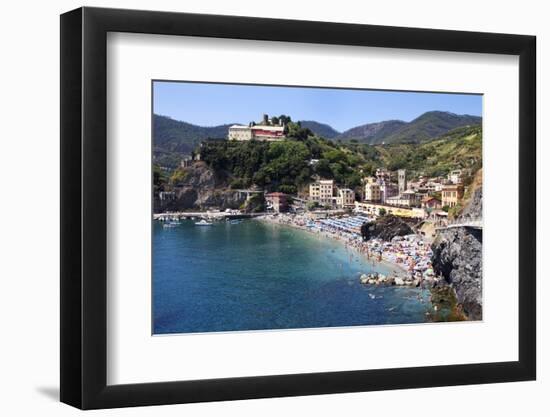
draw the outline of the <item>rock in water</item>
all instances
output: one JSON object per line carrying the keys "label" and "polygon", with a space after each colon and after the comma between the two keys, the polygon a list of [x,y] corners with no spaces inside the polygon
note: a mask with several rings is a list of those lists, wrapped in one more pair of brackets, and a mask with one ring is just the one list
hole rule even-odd
{"label": "rock in water", "polygon": [[432,244],[433,255],[432,262],[435,272],[443,276],[446,282],[455,290],[458,302],[462,305],[464,312],[470,320],[482,320],[482,230],[460,227],[441,231]]}

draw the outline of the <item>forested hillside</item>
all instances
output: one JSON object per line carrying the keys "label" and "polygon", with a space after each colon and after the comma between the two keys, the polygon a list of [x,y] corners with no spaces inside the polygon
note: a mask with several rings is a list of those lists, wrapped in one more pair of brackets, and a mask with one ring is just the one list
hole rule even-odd
{"label": "forested hillside", "polygon": [[210,138],[226,138],[230,124],[223,125],[212,127],[203,127],[180,121],[175,120],[165,116],[153,115],[153,135],[154,139],[153,154],[156,163],[164,166],[173,167],[177,166],[183,154],[189,154],[199,145],[202,140]]}
{"label": "forested hillside", "polygon": [[394,144],[373,146],[355,143],[339,144],[312,134],[309,130],[294,124],[289,129],[293,137],[288,140],[280,142],[233,142],[205,143],[201,149],[201,159],[214,169],[220,180],[234,188],[257,186],[293,194],[301,190],[317,176],[324,178],[333,178],[339,184],[352,188],[361,187],[361,178],[373,174],[378,167],[385,167],[393,171],[403,168],[408,170],[410,179],[420,175],[434,176],[447,174],[450,170],[458,168],[470,168],[474,173],[481,165],[481,154],[482,132],[479,126],[457,129],[434,140],[420,144]]}

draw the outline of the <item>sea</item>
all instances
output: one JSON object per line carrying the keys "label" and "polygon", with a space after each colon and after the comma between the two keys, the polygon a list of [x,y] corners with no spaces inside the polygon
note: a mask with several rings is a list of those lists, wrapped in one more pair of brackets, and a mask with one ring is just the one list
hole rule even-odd
{"label": "sea", "polygon": [[428,290],[417,288],[389,286],[370,286],[359,283],[360,274],[372,272],[390,273],[389,266],[371,261],[343,243],[320,235],[282,225],[247,219],[237,224],[218,222],[208,226],[197,226],[193,220],[185,220],[175,227],[165,229],[160,221],[153,224],[152,262],[153,314],[153,334],[166,334],[293,329],[422,323],[427,321],[426,312],[431,309]]}

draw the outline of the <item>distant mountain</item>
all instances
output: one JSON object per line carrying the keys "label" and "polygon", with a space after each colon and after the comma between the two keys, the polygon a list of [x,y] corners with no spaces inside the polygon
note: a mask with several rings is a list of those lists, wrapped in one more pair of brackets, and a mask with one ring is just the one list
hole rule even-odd
{"label": "distant mountain", "polygon": [[399,120],[389,120],[386,121],[361,125],[347,130],[338,136],[338,139],[347,140],[354,139],[360,142],[371,144],[381,143],[385,138],[393,134],[407,124],[406,122]]}
{"label": "distant mountain", "polygon": [[154,143],[154,149],[160,151],[168,152],[189,153],[203,140],[209,138],[226,138],[230,124],[208,127],[199,126],[184,122],[175,120],[168,117],[158,115],[154,115],[153,123]]}
{"label": "distant mountain", "polygon": [[[481,118],[476,116],[462,115],[439,111],[432,111],[423,114],[410,122],[391,120],[361,125],[340,133],[329,125],[314,121],[300,121],[302,127],[308,128],[317,135],[329,139],[347,141],[354,139],[359,142],[373,145],[380,144],[405,143],[422,143],[444,135],[454,129],[460,127],[481,124]],[[210,138],[226,138],[230,124],[208,127],[199,126],[160,115],[154,115],[153,124],[154,140],[153,155],[157,163],[166,166],[177,166],[182,154],[189,154],[199,145],[202,140]]]}
{"label": "distant mountain", "polygon": [[482,121],[481,117],[468,115],[458,115],[450,112],[432,111],[423,114],[407,124],[393,134],[384,139],[386,143],[392,143],[409,142],[420,143],[437,137],[443,135],[452,130],[459,127],[473,125],[479,125]]}
{"label": "distant mountain", "polygon": [[323,137],[327,139],[332,139],[338,136],[340,133],[329,125],[328,124],[320,123],[315,121],[311,121],[300,121],[301,126],[309,129],[315,134],[319,136]]}
{"label": "distant mountain", "polygon": [[362,143],[373,144],[379,144],[402,143],[406,142],[421,143],[438,137],[458,127],[481,124],[481,117],[468,115],[458,115],[450,112],[434,111],[430,111],[425,113],[408,123],[403,121],[395,120],[369,124],[356,127],[342,133],[336,138],[344,140],[355,139]]}

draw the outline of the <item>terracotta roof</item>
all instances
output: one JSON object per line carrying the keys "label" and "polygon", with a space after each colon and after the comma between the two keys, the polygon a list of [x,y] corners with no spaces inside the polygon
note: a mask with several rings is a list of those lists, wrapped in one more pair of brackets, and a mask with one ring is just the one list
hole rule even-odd
{"label": "terracotta roof", "polygon": [[439,201],[441,200],[434,196],[425,196],[422,198],[422,202],[429,202],[427,201],[435,200]]}

